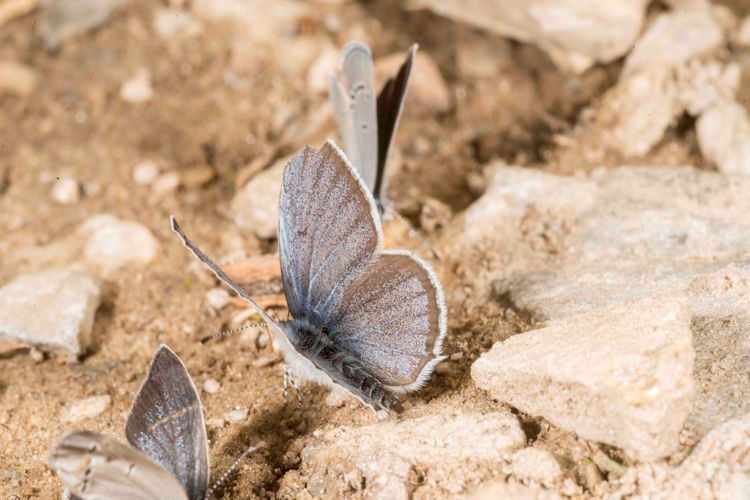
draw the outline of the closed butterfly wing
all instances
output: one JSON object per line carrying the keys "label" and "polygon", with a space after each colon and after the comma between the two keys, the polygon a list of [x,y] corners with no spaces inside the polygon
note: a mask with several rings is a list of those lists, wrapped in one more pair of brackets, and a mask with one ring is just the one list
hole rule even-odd
{"label": "closed butterfly wing", "polygon": [[282,276],[289,310],[294,318],[304,318],[321,327],[342,295],[381,245],[382,235],[379,219],[372,196],[344,155],[330,139],[319,151],[308,147],[290,161],[283,175],[279,217],[279,241]]}
{"label": "closed butterfly wing", "polygon": [[62,479],[74,496],[87,500],[103,499],[112,500],[150,500],[154,499],[177,500],[188,500],[180,482],[166,470],[140,452],[106,435],[85,431],[78,431],[66,435],[53,450],[49,460],[50,464],[58,470]]}
{"label": "closed butterfly wing", "polygon": [[391,251],[377,254],[372,262],[363,273],[359,275],[343,295],[327,324],[330,337],[338,345],[361,360],[364,367],[390,389],[399,392],[414,390],[424,385],[437,364],[445,358],[441,354],[441,344],[446,331],[446,311],[441,287],[432,269],[425,263],[407,252]]}
{"label": "closed butterfly wing", "polygon": [[[360,42],[348,42],[342,50],[340,69],[341,83],[331,90],[331,99],[346,153],[349,159],[358,170],[365,184],[371,191],[374,189],[377,175],[378,149],[378,128],[374,79],[374,68],[371,53],[368,47]],[[346,103],[346,107],[341,106],[342,101]]]}
{"label": "closed butterfly wing", "polygon": [[382,202],[385,198],[385,185],[384,172],[388,153],[402,113],[408,87],[412,64],[418,45],[414,44],[410,48],[406,59],[400,68],[395,78],[389,78],[382,88],[377,101],[378,158],[375,182],[373,192],[375,197]]}
{"label": "closed butterfly wing", "polygon": [[179,481],[191,500],[204,498],[209,476],[208,445],[200,400],[196,389],[182,361],[167,346],[161,346],[154,356],[147,378],[136,397],[126,424],[126,436],[131,445],[140,450],[173,474]]}

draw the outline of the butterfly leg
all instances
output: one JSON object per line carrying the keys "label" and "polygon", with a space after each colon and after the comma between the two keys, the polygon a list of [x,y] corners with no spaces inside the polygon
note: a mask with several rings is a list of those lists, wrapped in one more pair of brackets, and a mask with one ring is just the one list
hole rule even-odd
{"label": "butterfly leg", "polygon": [[296,391],[298,402],[298,407],[302,407],[302,399],[300,391],[294,379],[291,374],[289,365],[285,364],[283,365],[284,373],[284,407],[286,407],[288,398],[288,381]]}

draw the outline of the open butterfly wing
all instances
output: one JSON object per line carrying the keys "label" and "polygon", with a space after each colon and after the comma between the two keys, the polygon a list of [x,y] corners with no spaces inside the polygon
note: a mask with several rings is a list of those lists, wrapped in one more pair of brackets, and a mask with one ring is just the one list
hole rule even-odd
{"label": "open butterfly wing", "polygon": [[344,155],[330,139],[319,151],[307,147],[290,161],[283,175],[279,215],[279,244],[283,283],[290,312],[295,318],[306,318],[315,324],[322,326],[342,295],[382,243],[382,236],[379,219],[372,196]]}
{"label": "open butterfly wing", "polygon": [[167,347],[162,345],[155,354],[146,380],[136,396],[126,424],[126,436],[131,445],[140,450],[173,474],[183,486],[191,500],[204,498],[209,476],[208,446],[200,399],[196,389],[183,362]]}
{"label": "open butterfly wing", "polygon": [[377,171],[373,191],[375,197],[382,202],[385,198],[385,185],[384,172],[388,153],[402,113],[408,87],[413,61],[418,45],[414,44],[410,48],[406,59],[400,68],[395,78],[389,78],[382,88],[377,100],[377,114],[378,152]]}
{"label": "open butterfly wing", "polygon": [[393,390],[403,392],[413,390],[424,385],[437,364],[445,358],[441,354],[442,341],[446,331],[446,311],[441,287],[432,269],[425,263],[406,252],[393,251],[377,254],[369,266],[357,278],[342,296],[337,308],[331,315],[327,324],[331,338],[339,345],[359,358],[367,369],[382,382]]}
{"label": "open butterfly wing", "polygon": [[73,495],[86,500],[100,499],[117,500],[151,500],[155,498],[170,500],[187,500],[188,498],[178,480],[169,472],[140,452],[106,435],[85,431],[80,431],[67,434],[53,450],[49,460],[50,464],[58,470],[62,479]]}
{"label": "open butterfly wing", "polygon": [[[348,42],[342,50],[339,72],[341,79],[340,87],[331,89],[331,99],[346,153],[349,159],[358,170],[366,186],[373,192],[377,175],[378,147],[378,128],[375,91],[374,86],[374,68],[371,53],[368,47],[360,42]],[[346,106],[341,107],[342,95]]]}

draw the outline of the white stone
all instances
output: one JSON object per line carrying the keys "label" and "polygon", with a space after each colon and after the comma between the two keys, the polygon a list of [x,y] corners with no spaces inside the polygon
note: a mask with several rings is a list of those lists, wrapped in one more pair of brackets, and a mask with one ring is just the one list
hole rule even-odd
{"label": "white stone", "polygon": [[180,8],[170,7],[158,7],[154,13],[153,24],[154,29],[161,38],[166,39],[176,35],[182,35],[190,37],[196,36],[202,32],[203,28],[201,23],[192,17],[190,12]]}
{"label": "white stone", "polygon": [[210,394],[216,394],[221,390],[221,386],[219,382],[214,379],[207,379],[204,383],[203,387],[206,392]]}
{"label": "white stone", "polygon": [[470,374],[478,386],[490,392],[492,396],[532,415],[542,416],[561,428],[577,433],[581,437],[618,446],[637,459],[646,461],[662,458],[675,451],[679,444],[679,434],[689,411],[694,389],[691,376],[694,356],[691,344],[690,316],[685,298],[650,297],[567,318],[544,328],[517,335],[497,344],[474,363]]}
{"label": "white stone", "polygon": [[230,296],[227,290],[221,287],[217,287],[210,290],[206,292],[206,300],[211,307],[217,311],[222,309],[229,303]]}
{"label": "white stone", "polygon": [[666,68],[670,66],[675,67],[693,58],[707,54],[717,49],[724,41],[721,25],[715,20],[708,9],[694,8],[683,8],[659,15],[651,22],[628,55],[620,78],[627,78],[636,73],[654,67]]}
{"label": "white stone", "polygon": [[244,421],[247,417],[247,409],[235,409],[225,414],[224,419],[229,422],[235,422],[235,423]]}
{"label": "white stone", "polygon": [[702,154],[716,165],[719,170],[726,174],[738,174],[750,177],[750,117],[743,106],[733,101],[725,101],[712,107],[700,116],[696,124],[697,137]]}
{"label": "white stone", "polygon": [[311,475],[307,486],[311,494],[335,496],[337,491],[342,493],[349,490],[345,477],[365,476],[365,498],[408,498],[409,471],[416,466],[426,473],[431,482],[444,486],[462,484],[468,473],[482,466],[493,466],[524,445],[526,438],[516,417],[506,410],[484,414],[449,412],[401,421],[390,420],[358,427],[338,427],[326,432],[302,450],[301,456],[303,461],[302,470]]}
{"label": "white stone", "polygon": [[531,0],[524,2],[509,0],[498,0],[491,2],[483,0],[410,0],[409,6],[431,9],[438,14],[481,27],[499,34],[527,42],[534,43],[549,53],[552,59],[564,69],[581,73],[595,62],[608,63],[623,55],[630,49],[641,31],[647,2],[643,0],[621,0],[602,2],[595,0]]}
{"label": "white stone", "polygon": [[144,68],[140,68],[133,77],[123,83],[120,92],[120,96],[124,101],[135,104],[143,103],[150,100],[153,95],[150,72]]}
{"label": "white stone", "polygon": [[133,168],[133,174],[132,174],[134,182],[141,185],[148,185],[153,183],[156,179],[159,173],[159,169],[155,162],[148,159],[137,164]]}
{"label": "white stone", "polygon": [[33,69],[19,63],[8,61],[0,61],[0,96],[7,93],[23,96],[27,96],[31,94],[36,86],[38,78],[36,73]]}
{"label": "white stone", "polygon": [[120,219],[112,215],[106,214],[89,217],[81,226],[79,232],[88,236],[83,251],[84,257],[87,262],[96,266],[105,276],[126,266],[145,266],[154,260],[158,254],[160,245],[149,229],[137,222]]}
{"label": "white stone", "polygon": [[258,237],[266,239],[276,238],[277,233],[278,217],[278,207],[282,175],[288,159],[281,159],[251,179],[233,198],[231,205],[234,221],[239,227],[253,231]]}
{"label": "white stone", "polygon": [[53,186],[51,191],[51,195],[54,201],[60,204],[67,205],[78,203],[80,201],[81,193],[80,187],[78,183],[75,179],[68,177],[64,177],[53,181]]}
{"label": "white stone", "polygon": [[162,174],[157,177],[153,184],[152,189],[153,194],[157,199],[173,192],[180,186],[180,177],[178,173],[173,171],[169,171]]}
{"label": "white stone", "polygon": [[99,280],[90,276],[72,271],[61,270],[22,275],[0,289],[0,336],[11,339],[16,339],[28,344],[39,346],[42,350],[77,355],[83,354],[87,349],[91,341],[91,334],[96,310],[100,302]]}
{"label": "white stone", "polygon": [[511,468],[513,476],[521,480],[528,481],[532,481],[550,487],[554,484],[557,479],[561,477],[562,472],[559,464],[552,454],[545,450],[534,447],[528,447],[518,451],[513,455]]}
{"label": "white stone", "polygon": [[72,423],[95,417],[105,411],[111,405],[111,397],[105,394],[84,399],[73,401],[65,405],[63,409],[62,421]]}

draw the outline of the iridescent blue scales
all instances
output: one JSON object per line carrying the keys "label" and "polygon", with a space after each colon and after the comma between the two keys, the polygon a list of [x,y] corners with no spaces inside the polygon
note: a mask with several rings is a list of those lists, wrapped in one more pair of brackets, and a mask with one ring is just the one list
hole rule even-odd
{"label": "iridescent blue scales", "polygon": [[330,140],[319,150],[307,147],[290,161],[284,173],[281,192],[279,218],[279,242],[282,277],[292,321],[276,322],[243,290],[186,238],[175,221],[173,225],[187,247],[223,281],[256,307],[274,333],[296,378],[344,388],[381,415],[402,409],[395,394],[414,390],[424,385],[437,364],[442,361],[441,346],[446,329],[446,313],[441,286],[429,265],[407,252],[381,250],[383,237],[378,213],[373,196],[341,150]]}

